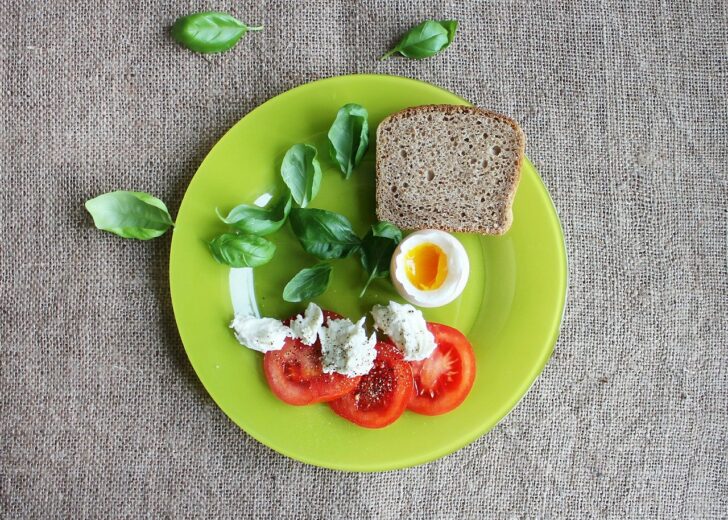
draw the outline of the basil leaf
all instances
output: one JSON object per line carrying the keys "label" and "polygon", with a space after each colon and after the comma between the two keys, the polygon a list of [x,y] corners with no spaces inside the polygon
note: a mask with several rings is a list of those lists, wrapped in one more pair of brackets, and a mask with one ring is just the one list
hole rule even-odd
{"label": "basil leaf", "polygon": [[359,296],[363,296],[372,281],[377,278],[383,278],[389,275],[391,258],[396,247],[402,239],[402,234],[401,230],[389,222],[383,221],[373,224],[370,230],[364,238],[361,245],[361,265],[369,276]]}
{"label": "basil leaf", "polygon": [[337,213],[320,209],[307,209],[293,208],[289,219],[294,233],[306,252],[322,260],[343,258],[348,256],[359,247],[360,241],[347,218]]}
{"label": "basil leaf", "polygon": [[234,267],[258,267],[270,261],[275,253],[276,247],[273,243],[266,239],[255,235],[241,235],[229,233],[225,233],[212,240],[209,244],[210,249],[214,258],[220,263]]}
{"label": "basil leaf", "polygon": [[199,12],[190,15],[179,17],[171,28],[171,34],[178,43],[194,51],[202,53],[213,53],[222,52],[230,49],[249,31],[261,31],[263,27],[252,27],[247,25],[229,14],[221,12]]}
{"label": "basil leaf", "polygon": [[409,30],[395,47],[383,55],[380,59],[387,59],[393,54],[397,52],[408,58],[420,59],[433,56],[445,49],[452,43],[458,26],[458,22],[454,20],[445,20],[441,21],[427,20]]}
{"label": "basil leaf", "polygon": [[110,232],[122,237],[146,240],[160,236],[171,226],[173,222],[165,205],[161,200],[146,193],[129,191],[116,191],[101,195],[86,202],[85,207],[92,216],[95,226],[99,229]]}
{"label": "basil leaf", "polygon": [[287,151],[284,157],[281,167],[281,175],[284,181],[290,190],[293,198],[300,207],[306,207],[318,193],[320,186],[322,174],[320,166],[317,158],[317,151],[315,147],[307,144],[296,144]]}
{"label": "basil leaf", "polygon": [[326,291],[329,285],[332,268],[330,264],[326,263],[320,263],[309,268],[305,268],[298,272],[285,286],[283,292],[283,300],[290,302],[298,302],[310,300]]}
{"label": "basil leaf", "polygon": [[454,20],[440,20],[439,22],[448,32],[448,44],[440,50],[443,50],[453,42],[458,26],[458,21]]}
{"label": "basil leaf", "polygon": [[361,161],[368,148],[369,141],[368,130],[368,112],[363,106],[356,104],[347,104],[339,109],[336,118],[327,135],[330,146],[330,156],[339,166],[346,179],[350,177],[353,170]]}
{"label": "basil leaf", "polygon": [[227,217],[223,217],[218,211],[218,217],[225,223],[234,227],[242,233],[263,236],[271,234],[279,230],[285,222],[291,210],[291,193],[287,193],[276,202],[271,204],[264,208],[253,205],[238,205],[230,211]]}

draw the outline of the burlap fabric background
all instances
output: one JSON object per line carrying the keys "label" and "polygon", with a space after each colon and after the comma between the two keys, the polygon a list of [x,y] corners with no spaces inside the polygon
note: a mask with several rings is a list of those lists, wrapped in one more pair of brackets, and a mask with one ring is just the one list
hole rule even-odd
{"label": "burlap fabric background", "polygon": [[[431,518],[535,517],[725,517],[728,510],[728,407],[727,141],[728,15],[725,2],[467,2],[135,2],[29,2],[6,0],[0,3],[0,193],[0,320],[0,516],[13,518],[88,517]],[[527,152],[540,170],[562,218],[570,260],[569,299],[561,337],[546,370],[520,405],[490,434],[452,456],[416,469],[376,475],[344,474],[301,465],[258,444],[230,422],[205,393],[187,361],[174,324],[167,281],[169,236],[147,243],[123,240],[94,230],[81,204],[99,192],[131,187],[159,195],[176,211],[189,179],[214,142],[245,113],[272,96],[310,80],[353,72],[383,72],[424,79],[520,120],[528,136]],[[205,7],[227,10],[266,28],[223,56],[201,57],[170,42],[165,29],[179,14]],[[445,54],[425,61],[375,60],[404,29],[426,17],[459,19],[462,24],[455,43]]]}

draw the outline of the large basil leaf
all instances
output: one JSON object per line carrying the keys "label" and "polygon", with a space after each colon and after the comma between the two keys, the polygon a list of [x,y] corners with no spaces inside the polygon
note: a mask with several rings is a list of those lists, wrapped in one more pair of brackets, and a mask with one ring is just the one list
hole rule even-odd
{"label": "large basil leaf", "polygon": [[253,235],[241,235],[229,233],[225,233],[212,240],[209,245],[211,251],[215,259],[220,263],[234,267],[258,267],[270,261],[275,253],[276,247],[273,243],[264,238]]}
{"label": "large basil leaf", "polygon": [[287,193],[274,202],[263,208],[253,205],[249,205],[245,204],[237,206],[230,211],[227,217],[223,217],[218,211],[218,216],[223,222],[232,226],[242,233],[263,236],[271,234],[279,230],[285,222],[289,214],[291,207],[291,193]]}
{"label": "large basil leaf", "polygon": [[229,14],[221,12],[198,12],[177,19],[171,29],[171,34],[178,43],[194,51],[204,53],[213,53],[222,52],[230,49],[249,31],[261,31],[263,27],[252,27],[247,25]]}
{"label": "large basil leaf", "polygon": [[326,263],[320,263],[309,268],[305,268],[298,272],[285,286],[283,292],[283,300],[290,302],[298,302],[310,300],[326,291],[329,285],[332,268],[330,264]]}
{"label": "large basil leaf", "polygon": [[389,222],[382,221],[372,225],[370,230],[364,238],[361,245],[361,265],[369,276],[360,294],[360,298],[364,294],[372,281],[377,278],[383,278],[389,275],[391,258],[396,247],[402,239],[402,234],[401,230]]}
{"label": "large basil leaf", "polygon": [[157,237],[165,233],[168,228],[174,224],[165,205],[161,200],[146,193],[129,191],[116,191],[101,195],[86,202],[85,206],[93,218],[95,227],[123,237],[146,240]]}
{"label": "large basil leaf", "polygon": [[330,156],[338,164],[340,169],[348,180],[354,168],[358,166],[367,150],[369,142],[368,129],[368,112],[363,106],[356,104],[347,104],[339,109],[336,118],[327,135],[330,146]]}
{"label": "large basil leaf", "polygon": [[420,59],[433,56],[445,49],[452,43],[458,26],[458,22],[454,20],[445,20],[441,21],[427,20],[409,30],[395,47],[383,55],[380,59],[385,59],[397,52],[409,58]]}
{"label": "large basil leaf", "polygon": [[281,176],[288,187],[296,203],[302,208],[307,206],[319,191],[322,173],[317,157],[317,151],[315,147],[307,144],[296,144],[286,152],[281,167]]}
{"label": "large basil leaf", "polygon": [[289,218],[294,233],[297,237],[306,252],[322,260],[343,258],[348,256],[359,247],[360,241],[347,218],[337,213],[320,209],[307,209],[293,208]]}

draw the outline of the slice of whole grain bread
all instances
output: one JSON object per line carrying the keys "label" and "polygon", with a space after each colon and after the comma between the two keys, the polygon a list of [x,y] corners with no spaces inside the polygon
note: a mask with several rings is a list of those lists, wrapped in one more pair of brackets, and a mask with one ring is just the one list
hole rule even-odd
{"label": "slice of whole grain bread", "polygon": [[376,139],[376,186],[377,218],[386,220],[404,229],[420,229],[431,228],[457,232],[472,232],[497,235],[505,233],[512,224],[512,204],[520,177],[521,162],[524,154],[525,138],[519,126],[509,118],[480,108],[454,105],[425,105],[406,109],[388,116],[378,125]]}

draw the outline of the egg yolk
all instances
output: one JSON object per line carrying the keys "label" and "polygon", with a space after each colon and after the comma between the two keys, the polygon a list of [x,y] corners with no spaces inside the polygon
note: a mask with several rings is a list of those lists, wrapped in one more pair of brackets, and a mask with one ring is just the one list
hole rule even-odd
{"label": "egg yolk", "polygon": [[441,286],[448,274],[447,261],[447,256],[440,247],[431,243],[425,243],[417,246],[408,251],[405,256],[405,271],[407,276],[410,281],[417,289],[424,290],[434,290]]}

